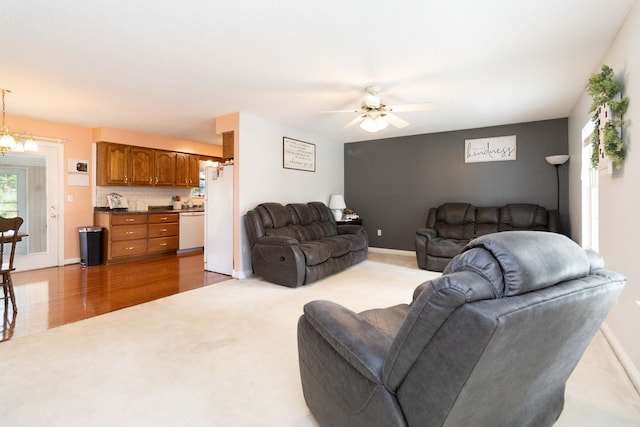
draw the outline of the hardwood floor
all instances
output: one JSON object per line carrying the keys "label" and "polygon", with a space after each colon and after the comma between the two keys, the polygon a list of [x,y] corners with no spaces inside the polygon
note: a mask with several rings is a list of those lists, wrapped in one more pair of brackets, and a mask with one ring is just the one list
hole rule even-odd
{"label": "hardwood floor", "polygon": [[202,251],[170,256],[166,256],[150,260],[117,264],[83,267],[78,264],[17,273],[12,274],[18,309],[15,317],[10,304],[1,304],[0,310],[4,309],[4,318],[1,341],[40,332],[48,329],[175,294],[229,280],[230,276],[205,271]]}

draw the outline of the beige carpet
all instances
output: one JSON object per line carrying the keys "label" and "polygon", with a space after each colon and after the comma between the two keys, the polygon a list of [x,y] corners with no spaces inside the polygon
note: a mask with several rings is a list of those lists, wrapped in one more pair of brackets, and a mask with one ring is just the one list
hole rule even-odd
{"label": "beige carpet", "polygon": [[[256,279],[232,280],[115,312],[0,344],[0,426],[316,426],[303,400],[298,373],[296,337],[296,323],[306,302],[316,299],[330,299],[357,311],[409,301],[414,287],[436,274],[417,269],[413,258],[371,254],[370,259],[342,273],[300,289],[290,289]],[[558,426],[640,426],[640,398],[620,367],[603,337],[599,334],[568,385],[566,407]]]}

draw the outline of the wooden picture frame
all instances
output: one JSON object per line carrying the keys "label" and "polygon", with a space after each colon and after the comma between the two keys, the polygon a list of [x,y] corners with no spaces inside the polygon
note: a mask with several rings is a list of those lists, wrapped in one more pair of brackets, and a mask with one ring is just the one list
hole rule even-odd
{"label": "wooden picture frame", "polygon": [[283,136],[283,168],[314,172],[316,167],[316,148],[315,144],[297,140]]}

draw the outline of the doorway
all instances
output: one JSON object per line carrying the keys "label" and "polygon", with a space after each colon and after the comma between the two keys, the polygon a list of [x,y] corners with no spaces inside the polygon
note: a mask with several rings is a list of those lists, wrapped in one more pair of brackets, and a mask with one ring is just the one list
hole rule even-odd
{"label": "doorway", "polygon": [[17,245],[15,263],[16,271],[22,271],[62,265],[64,237],[60,232],[63,228],[63,217],[59,211],[63,182],[60,172],[63,156],[63,148],[61,144],[36,140],[39,148],[38,152],[24,153],[8,152],[0,158],[0,185],[2,185],[2,195],[0,199],[0,215],[8,217],[19,216],[25,219],[20,231],[29,235]]}

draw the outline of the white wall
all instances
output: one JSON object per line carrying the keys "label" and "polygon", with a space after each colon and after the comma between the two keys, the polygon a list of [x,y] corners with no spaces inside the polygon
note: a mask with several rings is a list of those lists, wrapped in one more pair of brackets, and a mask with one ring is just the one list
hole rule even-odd
{"label": "white wall", "polygon": [[[344,169],[343,144],[319,138],[307,132],[290,128],[247,113],[240,113],[238,151],[235,157],[235,162],[239,174],[240,198],[239,203],[240,215],[244,216],[247,211],[264,202],[297,203],[320,201],[328,204],[330,194],[343,194],[344,182]],[[283,169],[283,140],[284,136],[315,144],[316,148],[316,172],[311,172],[287,169]],[[243,219],[241,223],[240,238],[240,251],[239,278],[251,274],[250,252]]]}
{"label": "white wall", "polygon": [[[606,330],[637,387],[640,386],[640,304],[640,265],[637,246],[640,241],[640,229],[637,216],[640,212],[640,54],[640,3],[637,2],[602,61],[613,69],[617,77],[621,78],[625,85],[625,93],[630,99],[629,108],[625,117],[627,123],[624,136],[627,147],[627,157],[623,168],[612,175],[599,175],[600,253],[604,256],[607,268],[624,274],[630,280],[606,321]],[[577,103],[569,118],[570,174],[570,213],[572,220],[572,236],[580,242],[581,191],[580,174],[581,130],[590,118],[588,111],[591,98],[585,93]],[[600,72],[600,64],[593,72]]]}

